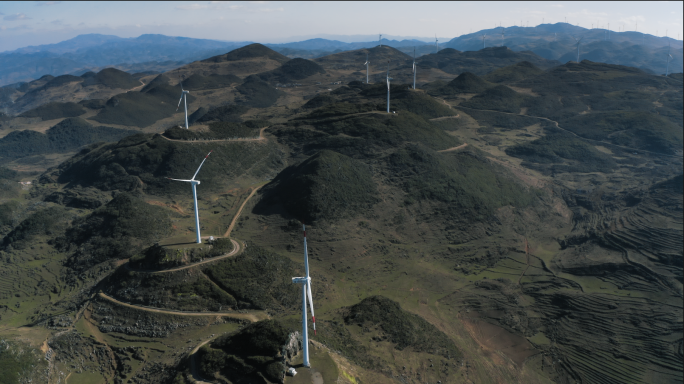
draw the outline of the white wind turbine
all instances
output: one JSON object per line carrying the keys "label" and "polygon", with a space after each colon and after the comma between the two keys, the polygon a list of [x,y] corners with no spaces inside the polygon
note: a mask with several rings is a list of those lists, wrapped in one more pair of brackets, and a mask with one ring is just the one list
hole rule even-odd
{"label": "white wind turbine", "polygon": [[185,128],[189,130],[188,121],[187,103],[187,99],[186,95],[190,92],[185,90],[184,90],[182,85],[182,81],[181,79],[180,84],[182,92],[181,95],[176,111],[179,109],[181,102],[185,101],[184,105],[185,107]]}
{"label": "white wind turbine", "polygon": [[579,63],[579,57],[580,47],[580,43],[583,38],[582,36],[579,40],[573,36],[573,39],[575,39],[577,47],[577,63]]}
{"label": "white wind turbine", "polygon": [[413,88],[415,91],[416,75],[416,71],[415,54],[415,48],[414,46],[413,64]]}
{"label": "white wind turbine", "polygon": [[483,38],[483,49],[486,48],[485,42],[486,34],[484,34],[482,38]]}
{"label": "white wind turbine", "polygon": [[673,58],[671,54],[670,53],[670,44],[668,41],[668,54],[666,58],[667,63],[666,72],[666,78],[669,74],[669,63]]}
{"label": "white wind turbine", "polygon": [[306,233],[305,225],[303,225],[304,243],[304,255],[305,269],[306,277],[292,277],[292,283],[302,285],[302,325],[303,347],[303,365],[306,367],[310,367],[308,347],[307,307],[307,295],[312,315],[312,320],[314,333],[316,334],[314,309],[311,291],[311,279],[309,275],[308,255]]}
{"label": "white wind turbine", "polygon": [[369,67],[370,61],[369,63],[368,52],[367,55],[366,62],[363,64],[366,66],[367,72],[367,84],[369,84]]}
{"label": "white wind turbine", "polygon": [[387,88],[387,113],[390,113],[390,81],[393,78],[389,77],[389,61],[388,59],[387,77],[386,76]]}
{"label": "white wind turbine", "polygon": [[166,179],[178,181],[190,182],[192,186],[193,195],[194,203],[195,219],[196,233],[196,241],[198,244],[201,243],[200,230],[199,219],[197,198],[196,191],[196,186],[200,184],[200,181],[195,179],[200,169],[206,160],[213,151],[213,150],[207,154],[195,173],[192,178],[188,180],[184,179],[178,179],[168,178]]}

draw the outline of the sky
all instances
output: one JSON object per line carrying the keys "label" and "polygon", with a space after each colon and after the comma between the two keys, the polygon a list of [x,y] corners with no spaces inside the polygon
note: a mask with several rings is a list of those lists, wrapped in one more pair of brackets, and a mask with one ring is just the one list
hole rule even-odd
{"label": "sky", "polygon": [[599,26],[616,31],[632,30],[665,37],[666,29],[670,37],[681,39],[683,34],[683,2],[652,1],[527,2],[429,2],[425,1],[403,2],[240,2],[227,1],[153,2],[138,1],[134,2],[0,1],[0,52],[17,49],[25,46],[57,43],[82,34],[95,33],[128,37],[135,37],[145,34],[158,34],[229,41],[251,41],[263,43],[278,43],[298,41],[316,37],[330,38],[345,41],[369,41],[380,33],[389,38],[401,37],[431,39],[436,35],[444,42],[464,34],[501,25],[505,27],[516,25],[533,26],[544,23],[566,22],[588,28]]}

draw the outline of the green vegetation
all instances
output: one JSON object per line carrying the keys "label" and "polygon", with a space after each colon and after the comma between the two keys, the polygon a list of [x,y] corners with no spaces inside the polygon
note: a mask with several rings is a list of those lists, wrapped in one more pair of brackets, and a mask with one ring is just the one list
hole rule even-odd
{"label": "green vegetation", "polygon": [[458,358],[462,355],[452,340],[434,326],[419,316],[403,310],[398,303],[383,296],[372,296],[348,308],[344,316],[345,325],[356,325],[371,328],[379,327],[385,333],[382,337],[393,343],[398,350],[409,348],[416,352],[425,352],[450,358]]}
{"label": "green vegetation", "polygon": [[565,160],[572,160],[579,163],[571,167],[554,167],[555,170],[569,172],[609,172],[617,167],[615,160],[610,156],[597,150],[597,149],[572,135],[556,129],[547,128],[545,136],[536,140],[516,145],[506,149],[506,153],[510,156],[517,157],[533,163],[547,164],[550,163],[561,163]]}
{"label": "green vegetation", "polygon": [[39,117],[43,120],[49,120],[61,118],[77,117],[85,113],[87,111],[81,106],[72,102],[63,103],[57,102],[51,102],[28,111],[21,114],[20,117]]}
{"label": "green vegetation", "polygon": [[467,150],[455,154],[441,155],[421,145],[409,144],[386,158],[387,164],[399,186],[407,192],[406,203],[410,204],[417,201],[434,200],[448,204],[448,211],[461,216],[465,215],[475,220],[483,220],[497,208],[508,205],[523,207],[531,203],[534,195],[527,191],[510,177],[505,175],[504,171],[493,165],[475,152]]}
{"label": "green vegetation", "polygon": [[47,382],[47,377],[45,377],[45,371],[47,367],[47,363],[39,351],[26,345],[17,342],[0,339],[0,382],[10,384],[18,383]]}
{"label": "green vegetation", "polygon": [[63,75],[52,78],[43,85],[44,86],[36,90],[45,90],[50,88],[59,87],[66,84],[73,82],[80,82],[84,80],[80,77],[71,75]]}
{"label": "green vegetation", "polygon": [[[2,244],[5,249],[23,249],[31,245],[31,241],[34,237],[42,235],[52,236],[57,235],[66,228],[69,219],[65,217],[65,212],[64,207],[51,207],[37,211],[31,214],[3,238]],[[7,221],[11,220],[12,206],[6,206]]]}
{"label": "green vegetation", "polygon": [[204,113],[202,116],[197,118],[196,121],[201,123],[206,122],[212,121],[231,122],[241,122],[240,115],[241,115],[249,111],[250,107],[243,105],[237,105],[233,104],[231,105],[213,108]]}
{"label": "green vegetation", "polygon": [[[279,153],[273,143],[233,142],[214,143],[209,147],[170,142],[159,135],[147,135],[139,134],[126,137],[117,143],[88,148],[61,164],[56,173],[57,180],[61,183],[71,183],[85,187],[91,186],[101,190],[142,191],[149,194],[166,195],[188,194],[190,190],[187,184],[168,180],[165,178],[190,178],[211,148],[213,150],[212,156],[204,165],[198,177],[203,183],[198,187],[198,194],[201,199],[208,192],[222,191],[233,179],[249,170],[247,174],[261,177],[282,166]],[[258,162],[258,166],[252,166]]]}
{"label": "green vegetation", "polygon": [[85,188],[76,187],[72,188],[67,188],[61,191],[56,191],[45,197],[45,201],[52,202],[69,207],[84,209],[96,209],[111,200],[111,195],[94,188]]}
{"label": "green vegetation", "polygon": [[268,72],[263,73],[258,75],[262,80],[272,82],[285,83],[289,83],[304,79],[313,75],[325,73],[325,70],[318,64],[313,61],[301,58],[295,58],[286,62],[280,67]]}
{"label": "green vegetation", "polygon": [[325,93],[320,93],[322,94],[318,94],[305,103],[301,108],[308,109],[313,109],[322,107],[328,104],[333,104],[336,100],[335,98]]}
{"label": "green vegetation", "polygon": [[138,132],[136,131],[105,127],[94,127],[86,121],[79,118],[68,118],[47,130],[44,134],[39,132],[27,130],[15,131],[0,139],[0,153],[3,154],[0,161],[8,161],[33,155],[51,153],[62,153],[76,150],[86,145],[98,142],[113,142]]}
{"label": "green vegetation", "polygon": [[478,76],[470,72],[463,72],[457,77],[449,82],[445,85],[437,89],[430,91],[430,94],[445,96],[452,96],[464,93],[480,93],[493,86]]}
{"label": "green vegetation", "polygon": [[263,320],[246,327],[236,333],[220,337],[207,346],[202,347],[197,354],[201,376],[218,378],[219,374],[232,382],[264,382],[264,378],[272,383],[280,383],[284,375],[285,365],[276,358],[282,351],[283,346],[288,342],[290,331],[282,324],[276,320]]}
{"label": "green vegetation", "polygon": [[[106,124],[113,124],[129,126],[136,126],[142,128],[150,125],[159,120],[170,116],[176,112],[176,108],[181,92],[180,86],[170,86],[167,79],[164,75],[160,75],[138,92],[128,92],[117,95],[109,99],[99,113],[90,119]],[[194,100],[194,96],[188,95],[188,104]]]}
{"label": "green vegetation", "polygon": [[257,108],[266,108],[274,105],[280,96],[284,95],[284,92],[276,89],[255,75],[248,76],[243,83],[236,87],[242,96],[241,102],[246,105]]}
{"label": "green vegetation", "polygon": [[471,109],[473,110],[468,110],[468,115],[477,120],[477,121],[481,126],[499,128],[505,130],[512,130],[524,128],[541,122],[544,125],[551,125],[551,123],[535,118],[522,115],[514,115]]}
{"label": "green vegetation", "polygon": [[240,255],[219,261],[204,269],[205,274],[222,289],[238,300],[238,306],[242,309],[252,308],[257,309],[268,309],[280,312],[289,311],[296,307],[299,299],[299,287],[291,283],[291,278],[301,272],[290,259],[271,252],[250,243]]}
{"label": "green vegetation", "polygon": [[378,201],[376,186],[372,179],[372,174],[370,168],[362,162],[329,150],[323,150],[301,163],[282,172],[264,191],[267,197],[261,206],[279,203],[283,205],[290,214],[302,221],[308,223],[318,220],[336,221],[359,213],[369,208]]}
{"label": "green vegetation", "polygon": [[484,76],[484,80],[495,83],[509,83],[523,80],[529,77],[536,76],[544,72],[529,61],[523,61],[513,65],[497,69]]}
{"label": "green vegetation", "polygon": [[[321,101],[327,98],[322,98],[315,102],[318,103],[325,104],[303,117],[301,119],[322,119],[353,114],[363,113],[377,110],[380,106],[369,104],[359,104],[355,103],[341,102],[326,104]],[[332,97],[328,96],[329,100],[334,100]],[[304,106],[308,106],[313,106],[308,103]],[[313,98],[310,102],[317,99]]]}
{"label": "green vegetation", "polygon": [[418,142],[435,149],[446,149],[457,144],[458,140],[433,126],[427,121],[419,116],[407,111],[396,114],[372,114],[344,116],[340,118],[324,120],[313,124],[317,129],[332,135],[343,134],[364,139],[370,144],[386,147],[394,147],[406,142]]}
{"label": "green vegetation", "polygon": [[0,234],[4,234],[7,233],[15,227],[19,222],[20,215],[22,206],[19,202],[14,201],[11,201],[0,204]]}
{"label": "green vegetation", "polygon": [[638,112],[621,111],[617,112],[608,112],[592,113],[563,120],[563,127],[583,137],[597,140],[608,141],[616,144],[655,152],[671,154],[677,150],[681,150],[683,143],[682,128],[660,116],[645,112]]}
{"label": "green vegetation", "polygon": [[227,61],[236,61],[255,58],[262,58],[260,57],[271,59],[283,63],[290,60],[289,58],[259,43],[255,43],[231,51],[225,54],[216,56],[203,60],[201,62],[217,63]]}
{"label": "green vegetation", "polygon": [[238,77],[232,74],[224,75],[218,75],[214,74],[206,76],[198,74],[193,74],[182,81],[184,89],[192,91],[197,90],[206,90],[224,88],[230,87],[233,84],[240,83],[242,80]]}
{"label": "green vegetation", "polygon": [[83,81],[82,86],[97,85],[103,85],[110,88],[130,89],[141,85],[140,81],[136,80],[131,74],[114,68],[106,68],[95,74],[91,72],[81,75],[85,80]]}
{"label": "green vegetation", "polygon": [[527,97],[518,93],[505,85],[499,85],[495,87],[490,88],[461,104],[464,107],[476,109],[492,110],[513,113],[519,113],[521,109],[525,104]]}
{"label": "green vegetation", "polygon": [[140,253],[130,258],[129,263],[132,269],[165,269],[182,265],[188,263],[193,263],[201,260],[226,254],[232,251],[234,246],[229,238],[219,238],[210,244],[199,248],[191,248],[177,249],[167,246],[161,246],[157,244],[145,249]]}
{"label": "green vegetation", "polygon": [[139,251],[141,246],[153,242],[170,233],[171,223],[167,211],[162,208],[148,204],[144,200],[126,193],[119,193],[108,203],[87,216],[77,218],[67,230],[64,236],[57,238],[56,243],[58,248],[64,251],[76,251],[71,257],[69,263],[71,267],[78,270],[87,268],[101,262],[116,258],[129,258]]}

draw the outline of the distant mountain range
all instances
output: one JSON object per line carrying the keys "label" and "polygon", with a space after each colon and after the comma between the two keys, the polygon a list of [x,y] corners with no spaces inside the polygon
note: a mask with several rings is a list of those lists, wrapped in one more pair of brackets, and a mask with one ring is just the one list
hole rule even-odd
{"label": "distant mountain range", "polygon": [[[164,72],[194,61],[206,59],[252,43],[248,41],[232,42],[148,34],[133,38],[123,38],[109,35],[90,34],[79,36],[59,43],[21,48],[14,51],[0,53],[0,86],[35,80],[45,75],[57,76],[67,74],[79,76],[88,71],[98,71],[106,67],[112,67],[132,73],[149,71],[154,72]],[[609,33],[602,29],[587,29],[565,23],[545,24],[535,27],[516,27],[488,29],[458,37],[439,45],[439,49],[452,48],[461,51],[475,51],[487,47],[504,45],[515,51],[531,51],[545,59],[557,60],[563,63],[576,59],[576,47],[573,37],[583,38],[580,50],[580,57],[595,61],[632,66],[653,73],[664,73],[668,46],[673,57],[670,66],[670,72],[682,72],[682,41],[634,32]],[[374,47],[380,44],[390,46],[410,55],[415,51],[417,56],[435,53],[438,47],[434,44],[415,39],[348,42],[318,38],[296,42],[264,45],[290,58],[298,57],[312,59],[340,52]]]}

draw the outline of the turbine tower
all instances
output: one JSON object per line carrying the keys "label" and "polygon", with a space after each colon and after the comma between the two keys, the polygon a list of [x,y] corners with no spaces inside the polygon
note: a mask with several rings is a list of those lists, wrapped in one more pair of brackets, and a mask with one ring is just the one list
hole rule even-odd
{"label": "turbine tower", "polygon": [[366,62],[363,64],[366,66],[367,72],[367,84],[369,84],[369,62],[370,64],[368,57],[368,52],[367,55]]}
{"label": "turbine tower", "polygon": [[416,71],[415,54],[415,48],[414,46],[413,64],[413,88],[415,91],[416,75]]}
{"label": "turbine tower", "polygon": [[382,34],[379,34],[379,46],[382,47],[382,43],[381,42],[382,38]]}
{"label": "turbine tower", "polygon": [[482,38],[483,38],[483,49],[486,48],[485,42],[486,34],[484,34]]}
{"label": "turbine tower", "polygon": [[388,59],[387,78],[386,76],[387,88],[387,113],[390,113],[390,80],[393,79],[389,77],[389,61]]}
{"label": "turbine tower", "polygon": [[305,224],[303,225],[304,243],[304,260],[306,277],[292,277],[292,283],[302,285],[302,325],[303,347],[303,365],[310,368],[308,345],[307,309],[307,295],[311,311],[314,333],[316,334],[314,309],[311,291],[311,279],[309,275],[308,255]]}
{"label": "turbine tower", "polygon": [[181,79],[180,84],[182,92],[180,98],[176,111],[177,112],[180,106],[181,102],[185,101],[184,102],[185,110],[185,128],[189,130],[188,119],[187,104],[187,100],[186,95],[190,92],[185,90],[184,90],[182,85],[182,81]]}
{"label": "turbine tower", "polygon": [[579,40],[573,36],[574,40],[575,39],[577,47],[577,63],[579,63],[579,52],[580,43],[583,38],[582,36]]}
{"label": "turbine tower", "polygon": [[666,72],[666,78],[669,74],[669,63],[671,59],[673,59],[672,55],[670,53],[670,44],[668,41],[668,54],[666,58],[667,63]]}
{"label": "turbine tower", "polygon": [[435,38],[436,54],[439,50],[438,45],[438,40],[435,33]]}
{"label": "turbine tower", "polygon": [[213,151],[213,150],[207,154],[195,173],[192,178],[188,180],[184,179],[178,179],[168,178],[166,179],[178,181],[190,182],[192,187],[194,203],[195,218],[196,234],[196,241],[198,244],[201,243],[200,230],[199,219],[197,198],[196,191],[196,186],[200,184],[200,181],[195,179],[199,171],[206,160]]}

